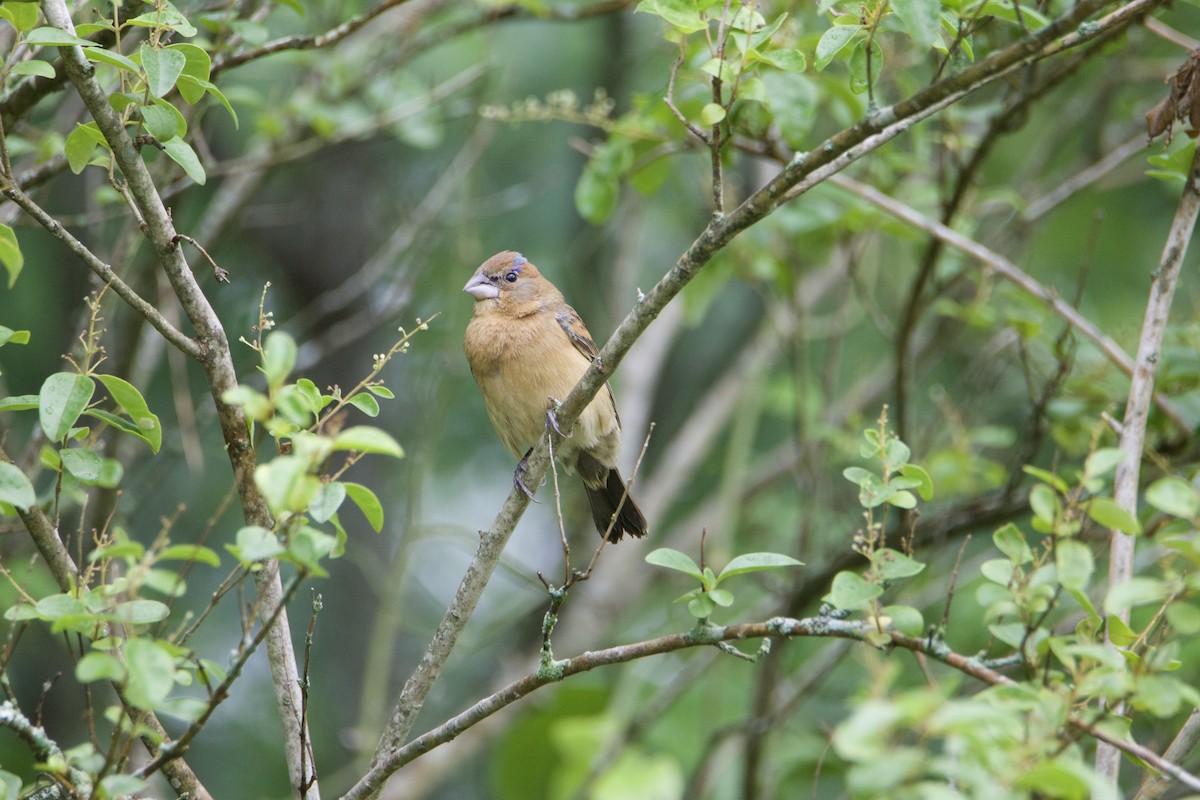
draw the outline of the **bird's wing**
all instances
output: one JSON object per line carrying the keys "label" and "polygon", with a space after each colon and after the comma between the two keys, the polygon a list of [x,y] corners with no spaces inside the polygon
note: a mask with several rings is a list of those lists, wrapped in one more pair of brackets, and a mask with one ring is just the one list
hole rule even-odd
{"label": "bird's wing", "polygon": [[555,313],[556,320],[568,338],[579,352],[590,361],[595,361],[599,355],[599,351],[577,312],[571,306],[567,306],[562,310]]}

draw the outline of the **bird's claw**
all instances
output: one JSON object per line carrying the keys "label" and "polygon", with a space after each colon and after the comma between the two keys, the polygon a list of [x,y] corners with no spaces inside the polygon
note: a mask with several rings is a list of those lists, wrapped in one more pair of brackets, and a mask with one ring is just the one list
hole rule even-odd
{"label": "bird's claw", "polygon": [[549,406],[546,412],[546,424],[548,428],[552,428],[555,432],[561,436],[566,436],[559,426],[555,409],[559,407],[560,403],[552,396],[548,396]]}
{"label": "bird's claw", "polygon": [[527,470],[527,454],[518,463],[513,475],[513,479],[514,487],[518,489],[527,496],[530,501],[537,502],[533,492],[529,488],[524,481],[523,477]]}

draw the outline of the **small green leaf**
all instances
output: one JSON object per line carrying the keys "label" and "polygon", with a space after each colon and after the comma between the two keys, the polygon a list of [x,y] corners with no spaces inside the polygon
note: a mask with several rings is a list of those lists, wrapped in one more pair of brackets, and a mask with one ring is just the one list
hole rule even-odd
{"label": "small green leaf", "polygon": [[19,246],[15,233],[10,226],[0,223],[0,260],[8,274],[8,288],[12,289],[24,265],[24,258]]}
{"label": "small green leaf", "polygon": [[148,132],[159,141],[165,141],[177,136],[181,137],[186,134],[187,126],[183,115],[170,103],[160,98],[154,98],[153,104],[140,106],[139,110],[144,124]]}
{"label": "small green leaf", "polygon": [[56,74],[54,67],[48,62],[36,59],[19,62],[12,67],[11,74],[20,75],[29,75],[47,78],[54,78]]}
{"label": "small green leaf", "polygon": [[143,42],[138,50],[147,81],[147,86],[151,94],[156,97],[163,97],[174,87],[178,78],[182,73],[187,61],[186,55],[178,50],[153,47]]}
{"label": "small green leaf", "polygon": [[1121,617],[1111,613],[1107,618],[1106,623],[1106,629],[1108,637],[1113,644],[1119,647],[1126,647],[1134,643],[1138,636]]}
{"label": "small green leaf", "polygon": [[17,411],[34,410],[39,408],[39,397],[36,395],[17,395],[0,399],[0,411]]}
{"label": "small green leaf", "polygon": [[321,489],[321,482],[308,471],[308,462],[300,457],[284,455],[276,458],[269,463],[257,465],[254,474],[255,482],[267,503],[272,513],[278,515],[284,512],[296,513],[305,511]]}
{"label": "small green leaf", "polygon": [[649,564],[679,571],[689,575],[699,580],[703,580],[703,574],[699,566],[688,556],[680,551],[669,548],[658,548],[645,556],[645,561]]}
{"label": "small green leaf", "polygon": [[881,548],[874,553],[872,561],[884,579],[890,581],[913,576],[923,571],[926,565],[913,559],[905,554],[890,548]]}
{"label": "small green leaf", "polygon": [[76,665],[75,672],[76,679],[81,683],[88,683],[100,680],[108,680],[119,683],[125,680],[126,672],[124,666],[116,657],[108,653],[92,651],[84,655]]}
{"label": "small green leaf", "polygon": [[636,11],[650,13],[658,16],[671,25],[680,33],[689,34],[703,30],[708,27],[708,23],[698,11],[695,4],[686,0],[643,0],[636,6]]}
{"label": "small green leaf", "polygon": [[333,440],[333,450],[347,450],[385,455],[402,458],[404,454],[402,448],[390,435],[378,428],[370,426],[353,426],[340,432]]}
{"label": "small green leaf", "polygon": [[733,593],[727,590],[717,588],[706,593],[710,600],[717,605],[724,607],[731,607],[735,599]]}
{"label": "small green leaf", "polygon": [[1048,471],[1032,466],[1027,465],[1022,468],[1025,473],[1045,484],[1047,484],[1055,489],[1059,493],[1064,495],[1069,491],[1069,487],[1063,479]]}
{"label": "small green leaf", "polygon": [[162,430],[159,418],[149,410],[147,403],[138,389],[123,379],[113,375],[98,374],[94,376],[101,382],[117,404],[130,418],[140,431],[154,453],[158,453],[161,446]]}
{"label": "small green leaf", "polygon": [[1092,498],[1088,503],[1086,510],[1089,517],[1102,526],[1132,535],[1139,535],[1141,531],[1141,526],[1137,519],[1130,512],[1118,505],[1116,501],[1111,498],[1101,496]]}
{"label": "small green leaf", "polygon": [[1176,476],[1167,476],[1156,481],[1147,488],[1145,495],[1146,502],[1163,513],[1185,519],[1194,519],[1200,511],[1200,498],[1195,487],[1186,481]]}
{"label": "small green leaf", "polygon": [[287,332],[277,330],[271,332],[267,337],[264,343],[262,358],[263,362],[262,369],[267,379],[269,385],[273,388],[278,388],[285,382],[295,365],[298,349],[295,341]]}
{"label": "small green leaf", "polygon": [[914,482],[913,488],[915,488],[922,500],[928,501],[932,499],[934,495],[934,486],[930,475],[925,469],[915,464],[908,463],[900,467],[899,472],[901,476]]}
{"label": "small green leaf", "polygon": [[1136,576],[1123,581],[1110,589],[1104,601],[1104,608],[1107,615],[1119,614],[1131,608],[1146,604],[1159,602],[1169,594],[1169,587],[1167,583],[1159,579]]}
{"label": "small green leaf", "polygon": [[68,135],[64,143],[64,151],[69,167],[74,174],[79,174],[90,162],[98,146],[88,130],[83,125],[77,125],[75,129]]}
{"label": "small green leaf", "polygon": [[138,637],[127,640],[124,648],[128,677],[125,687],[125,699],[137,709],[150,710],[167,698],[175,683],[175,665],[173,657],[155,641]]}
{"label": "small green leaf", "polygon": [[1034,557],[1032,551],[1020,529],[1014,523],[1008,523],[993,533],[993,540],[998,549],[1002,551],[1014,564],[1025,564],[1031,562]]}
{"label": "small green leaf", "polygon": [[134,625],[155,623],[164,619],[169,615],[169,609],[164,603],[154,600],[138,599],[117,604],[112,610],[112,616],[121,623]]}
{"label": "small green leaf", "polygon": [[726,110],[722,105],[715,103],[709,103],[702,108],[699,119],[701,124],[705,126],[712,126],[717,124],[725,118],[726,114]]}
{"label": "small green leaf", "polygon": [[202,563],[215,567],[220,567],[220,559],[216,552],[209,548],[203,546],[191,544],[176,544],[164,548],[158,555],[159,560],[179,560]]}
{"label": "small green leaf", "polygon": [[247,526],[238,530],[235,539],[236,544],[226,546],[242,563],[250,563],[276,557],[286,551],[274,533],[260,526]]}
{"label": "small green leaf", "polygon": [[367,487],[357,483],[344,482],[343,485],[349,498],[355,503],[376,533],[381,531],[384,520],[384,512],[381,504],[374,492]]}
{"label": "small green leaf", "polygon": [[802,51],[791,49],[781,49],[766,52],[762,56],[763,60],[786,72],[793,73],[800,73],[806,70],[808,60]]}
{"label": "small green leaf", "polygon": [[236,112],[226,97],[216,85],[206,80],[199,80],[185,73],[178,80],[181,96],[187,97],[194,97],[199,90],[212,95],[225,109],[230,116],[236,128],[240,125]]}
{"label": "small green leaf", "polygon": [[26,44],[41,46],[64,46],[77,45],[84,48],[97,47],[96,43],[87,40],[57,28],[51,27],[41,27],[31,30],[26,37]]}
{"label": "small green leaf", "polygon": [[7,344],[24,345],[30,341],[30,331],[26,330],[14,330],[0,324],[0,346]]}
{"label": "small green leaf", "polygon": [[136,62],[124,55],[101,47],[84,48],[84,55],[92,62],[107,64],[136,75],[141,72]]}
{"label": "small green leaf", "polygon": [[594,225],[599,225],[606,221],[615,208],[619,194],[619,182],[616,177],[593,166],[594,162],[589,162],[582,172],[575,188],[574,199],[577,211],[586,221]]}
{"label": "small green leaf", "polygon": [[1043,483],[1032,487],[1029,498],[1029,504],[1036,517],[1040,518],[1048,524],[1052,524],[1057,516],[1060,506],[1058,498],[1052,489]]}
{"label": "small green leaf", "polygon": [[348,398],[347,403],[357,408],[369,417],[374,417],[378,416],[380,409],[378,402],[371,394],[365,394],[361,393]]}
{"label": "small green leaf", "polygon": [[892,0],[892,7],[904,28],[919,50],[924,51],[931,47],[937,35],[940,22],[941,4],[940,0]]}
{"label": "small green leaf", "polygon": [[308,511],[312,518],[318,522],[326,522],[335,514],[347,496],[346,486],[340,482],[321,483],[321,487],[316,496],[309,505]]}
{"label": "small green leaf", "polygon": [[858,610],[867,606],[870,601],[882,594],[883,590],[881,586],[868,582],[855,572],[843,571],[837,574],[833,580],[830,592],[821,599],[839,609],[852,610]]}
{"label": "small green leaf", "polygon": [[1117,448],[1100,448],[1090,454],[1085,463],[1085,474],[1090,478],[1102,477],[1115,469],[1122,459],[1122,452]]}
{"label": "small green leaf", "polygon": [[188,176],[197,184],[204,185],[206,181],[206,174],[204,169],[193,149],[183,140],[177,137],[159,143],[166,155],[180,165]]}
{"label": "small green leaf", "polygon": [[891,605],[881,608],[882,616],[890,617],[895,628],[907,636],[921,636],[924,632],[924,619],[920,611],[914,607],[902,605]]}
{"label": "small green leaf", "polygon": [[27,510],[36,503],[36,496],[34,488],[26,475],[12,463],[0,462],[0,502],[7,503],[21,510]]}
{"label": "small green leaf", "polygon": [[146,781],[133,775],[123,774],[114,774],[106,776],[100,780],[100,798],[108,798],[129,797],[145,789],[148,785]]}
{"label": "small green leaf", "polygon": [[[0,6],[0,18],[6,19],[19,31],[29,31],[37,24],[39,17],[39,3],[31,2],[10,2]],[[20,785],[18,782],[17,791],[12,792],[12,800],[16,799],[19,794]]]}
{"label": "small green leaf", "polygon": [[39,395],[39,418],[40,424],[48,440],[59,443],[65,438],[91,400],[95,387],[94,381],[89,377],[75,373],[60,372],[51,375],[43,382]]}
{"label": "small green leaf", "polygon": [[860,25],[835,25],[825,32],[821,37],[816,47],[814,65],[817,71],[823,71],[850,41],[864,28]]}
{"label": "small green leaf", "polygon": [[1090,582],[1094,568],[1094,560],[1091,550],[1086,544],[1074,539],[1066,539],[1058,542],[1055,553],[1058,578],[1064,588],[1074,591],[1084,591]]}
{"label": "small green leaf", "polygon": [[717,579],[718,583],[734,575],[790,566],[803,566],[803,563],[787,555],[769,552],[756,552],[740,555],[732,559],[721,571]]}
{"label": "small green leaf", "polygon": [[100,478],[102,466],[102,459],[100,455],[88,449],[72,447],[63,449],[60,454],[61,462],[65,470],[75,478],[86,484],[94,483]]}
{"label": "small green leaf", "polygon": [[698,619],[707,619],[716,609],[716,605],[708,593],[701,593],[688,602],[688,612]]}

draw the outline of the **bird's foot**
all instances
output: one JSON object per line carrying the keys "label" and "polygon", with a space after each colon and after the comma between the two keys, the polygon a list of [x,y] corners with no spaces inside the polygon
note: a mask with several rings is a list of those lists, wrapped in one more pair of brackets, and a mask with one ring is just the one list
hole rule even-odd
{"label": "bird's foot", "polygon": [[528,451],[525,456],[521,458],[514,472],[513,477],[514,487],[518,489],[522,492],[533,502],[537,502],[533,493],[526,484],[524,480],[524,476],[528,470],[527,460],[529,453]]}
{"label": "bird's foot", "polygon": [[556,410],[561,404],[552,396],[548,396],[549,405],[546,414],[546,425],[548,429],[552,429],[561,436],[565,437],[566,435],[560,428],[557,417]]}

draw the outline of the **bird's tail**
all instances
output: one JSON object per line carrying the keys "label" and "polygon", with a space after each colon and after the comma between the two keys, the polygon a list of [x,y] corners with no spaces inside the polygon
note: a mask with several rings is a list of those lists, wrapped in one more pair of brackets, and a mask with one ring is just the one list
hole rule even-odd
{"label": "bird's tail", "polygon": [[618,542],[626,532],[633,537],[643,538],[648,532],[647,521],[631,496],[628,495],[625,484],[617,470],[609,469],[603,485],[592,486],[585,481],[585,487],[595,526],[602,536],[609,530],[608,540],[613,543]]}

